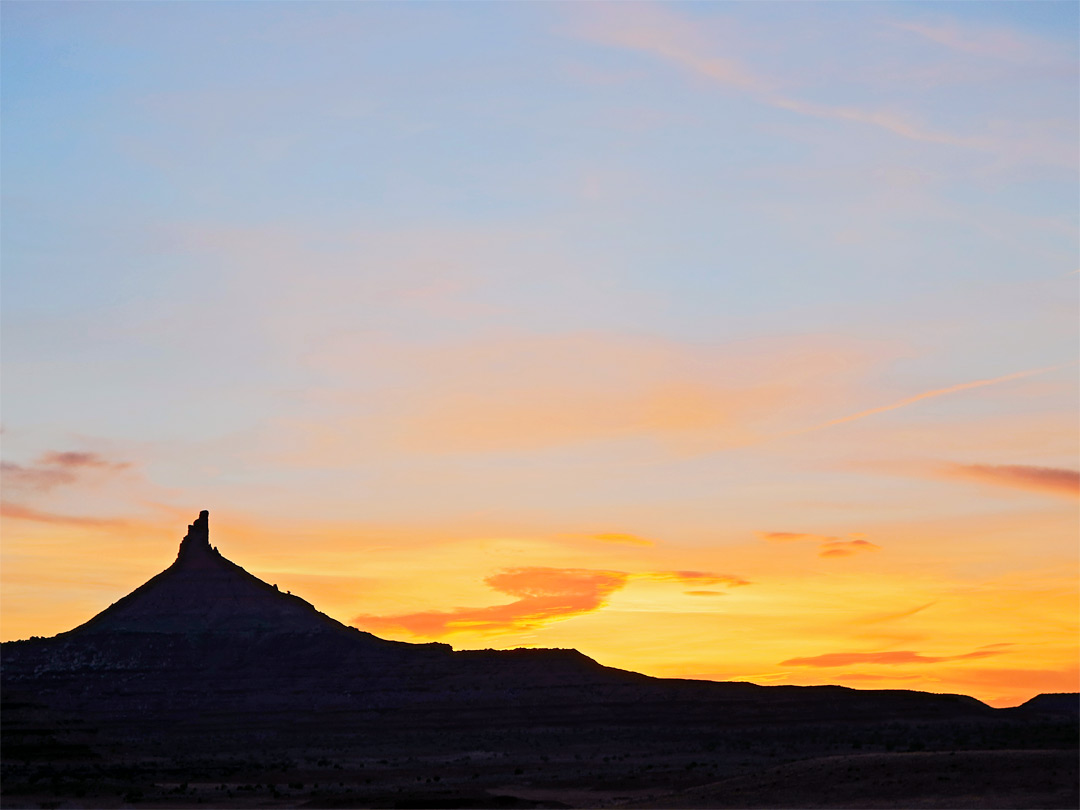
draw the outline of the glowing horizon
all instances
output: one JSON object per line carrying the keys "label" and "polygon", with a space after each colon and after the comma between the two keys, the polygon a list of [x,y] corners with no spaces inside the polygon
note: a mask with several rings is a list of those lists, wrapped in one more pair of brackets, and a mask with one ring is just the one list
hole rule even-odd
{"label": "glowing horizon", "polygon": [[389,638],[473,647],[574,647],[603,664],[663,676],[965,693],[999,706],[1080,687],[1080,458],[1078,452],[1077,6],[1068,3],[808,4],[8,4],[3,12],[4,374],[0,639],[54,634],[77,626],[172,563],[184,527],[203,507],[211,511],[211,541],[228,558],[340,620]]}

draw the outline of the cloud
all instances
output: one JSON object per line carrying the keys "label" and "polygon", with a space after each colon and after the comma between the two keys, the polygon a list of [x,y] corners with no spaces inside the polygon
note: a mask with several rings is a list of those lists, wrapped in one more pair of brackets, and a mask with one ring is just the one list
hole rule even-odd
{"label": "cloud", "polygon": [[[607,570],[526,567],[506,570],[485,578],[485,583],[495,590],[519,598],[511,603],[479,608],[457,608],[447,611],[429,611],[389,616],[358,615],[351,622],[368,631],[406,631],[417,636],[440,637],[456,632],[502,633],[532,630],[552,622],[599,610],[610,595],[621,589],[632,579],[645,579],[695,585],[722,585],[734,587],[750,584],[748,580],[738,576],[699,571],[668,571],[635,573]],[[695,595],[714,595],[718,592],[698,591]]]}
{"label": "cloud", "polygon": [[[730,53],[735,37],[727,32],[723,22],[715,18],[710,21],[692,20],[656,4],[637,3],[620,5],[617,12],[609,12],[599,3],[600,12],[593,6],[575,28],[574,33],[592,42],[651,55],[716,84],[743,93],[765,105],[810,117],[851,122],[876,127],[908,140],[1045,160],[1051,150],[1033,147],[1024,137],[1008,139],[956,134],[934,129],[897,110],[870,109],[846,105],[829,105],[805,101],[778,91],[779,82],[765,78]],[[986,32],[975,34],[954,28],[900,23],[896,26],[959,50],[1016,59],[1031,54],[1033,48],[1007,32]],[[1074,156],[1055,152],[1050,159],[1072,164]]]}
{"label": "cloud", "polygon": [[127,521],[120,519],[73,516],[41,511],[9,502],[2,502],[0,506],[0,516],[9,519],[46,523],[51,524],[98,528],[109,528],[127,525]]}
{"label": "cloud", "polygon": [[970,480],[993,485],[1046,493],[1074,498],[1080,497],[1080,471],[1070,469],[1020,465],[948,464],[939,468],[940,473],[946,477]]}
{"label": "cloud", "polygon": [[875,551],[880,550],[880,546],[863,539],[847,540],[833,540],[823,543],[819,552],[819,556],[824,557],[833,557],[848,556],[865,551]]}
{"label": "cloud", "polygon": [[831,420],[802,432],[810,432],[862,419],[874,415],[902,408],[920,401],[972,389],[1010,381],[1049,372],[1061,367],[1055,366],[1018,372],[998,377],[962,383],[944,388],[929,390],[903,399],[891,404],[862,411],[846,416]]}
{"label": "cloud", "polygon": [[641,578],[662,581],[671,581],[686,584],[713,585],[723,584],[729,587],[736,587],[751,584],[751,582],[740,576],[698,571],[662,571],[660,572],[650,572],[636,575]]}
{"label": "cloud", "polygon": [[592,535],[592,538],[603,542],[647,546],[651,546],[656,545],[654,541],[631,534],[625,533],[602,533],[600,534]]}
{"label": "cloud", "polygon": [[[854,349],[839,344],[834,338],[768,339],[703,347],[658,338],[587,331],[553,335],[504,334],[437,346],[391,348],[396,364],[415,377],[401,384],[412,396],[399,396],[394,407],[379,414],[389,421],[374,441],[389,442],[394,450],[426,454],[516,452],[596,443],[648,439],[678,452],[697,453],[725,447],[745,446],[760,441],[770,422],[788,419],[790,414],[829,395],[821,380],[849,375],[862,358]],[[371,396],[349,409],[344,430],[336,428],[327,443],[340,448],[342,434],[350,432],[357,408],[371,407]],[[358,430],[370,430],[371,418],[356,421]]]}
{"label": "cloud", "polygon": [[859,552],[880,550],[880,546],[868,541],[862,533],[849,533],[850,540],[842,540],[835,536],[828,536],[809,533],[789,532],[770,532],[758,531],[757,534],[762,540],[787,542],[796,541],[811,541],[820,543],[819,556],[824,557],[835,557],[850,556]]}
{"label": "cloud", "polygon": [[981,28],[963,27],[952,21],[934,25],[912,22],[892,22],[893,27],[913,33],[951,50],[1014,62],[1044,62],[1053,46],[1048,41],[1020,36],[1017,32],[1004,28]]}
{"label": "cloud", "polygon": [[56,466],[64,468],[76,468],[87,467],[120,470],[131,465],[126,462],[113,462],[104,458],[99,454],[92,452],[62,451],[49,451],[42,455],[37,463],[43,465]]}
{"label": "cloud", "polygon": [[709,590],[692,590],[683,592],[687,595],[699,597],[709,597],[726,595],[725,592]]}
{"label": "cloud", "polygon": [[956,135],[927,128],[909,117],[893,111],[870,110],[847,106],[822,105],[783,97],[774,97],[769,101],[773,106],[812,117],[849,121],[877,127],[909,140],[983,150],[992,150],[996,144],[986,138]]}
{"label": "cloud", "polygon": [[859,664],[926,664],[969,659],[983,658],[1001,654],[1004,650],[992,649],[981,649],[972,652],[953,656],[928,656],[912,651],[901,651],[858,653],[833,653],[810,657],[793,658],[780,662],[781,666],[835,667]]}
{"label": "cloud", "polygon": [[3,478],[5,486],[17,489],[45,492],[60,486],[75,483],[84,472],[91,471],[109,472],[123,470],[131,465],[125,462],[113,462],[94,452],[58,451],[50,451],[43,454],[32,465],[23,465],[12,462],[0,462],[0,474]]}
{"label": "cloud", "polygon": [[918,674],[876,673],[845,673],[834,676],[837,683],[842,683],[849,681],[912,680],[923,677]]}
{"label": "cloud", "polygon": [[762,539],[770,541],[794,541],[805,540],[828,541],[838,539],[831,536],[823,536],[809,533],[787,532],[769,532],[759,531],[755,533]]}
{"label": "cloud", "polygon": [[872,615],[856,620],[860,624],[871,624],[882,623],[908,617],[935,605],[938,601],[931,601],[918,606],[901,611]]}
{"label": "cloud", "polygon": [[26,466],[11,462],[0,462],[0,471],[5,487],[24,490],[47,491],[61,485],[73,483],[77,478],[76,474],[70,470],[62,467],[48,467]]}
{"label": "cloud", "polygon": [[716,83],[747,91],[763,91],[769,84],[731,55],[717,56],[715,42],[704,34],[702,25],[653,4],[636,3],[620,5],[616,11],[610,11],[602,5],[588,8],[588,15],[579,20],[574,32],[581,37],[596,43],[653,55]]}
{"label": "cloud", "polygon": [[418,636],[439,637],[455,632],[466,631],[485,633],[514,632],[534,629],[548,623],[595,611],[603,607],[610,595],[625,586],[629,574],[617,571],[530,567],[507,570],[486,578],[485,583],[499,592],[518,597],[517,601],[506,604],[480,608],[458,608],[448,611],[428,611],[392,616],[359,615],[352,620],[353,624],[370,631],[404,630]]}

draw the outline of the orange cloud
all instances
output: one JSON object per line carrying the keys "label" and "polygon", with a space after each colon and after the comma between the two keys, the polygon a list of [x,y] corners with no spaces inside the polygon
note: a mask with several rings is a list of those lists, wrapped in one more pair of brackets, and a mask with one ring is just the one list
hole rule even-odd
{"label": "orange cloud", "polygon": [[726,595],[725,592],[708,590],[692,590],[683,592],[688,596],[709,597]]}
{"label": "orange cloud", "polygon": [[1068,469],[1020,465],[949,464],[940,468],[940,472],[948,477],[966,479],[994,485],[1047,493],[1074,498],[1080,497],[1080,472]]}
{"label": "orange cloud", "polygon": [[863,551],[873,551],[880,550],[879,546],[863,539],[858,539],[849,541],[835,540],[831,540],[823,544],[819,552],[819,556],[824,557],[831,557],[848,556]]}
{"label": "orange cloud", "polygon": [[659,572],[650,572],[638,575],[643,578],[662,581],[672,581],[687,584],[711,585],[722,584],[733,587],[751,584],[749,580],[739,576],[698,571],[663,571]]}
{"label": "orange cloud", "polygon": [[863,653],[833,653],[816,656],[795,658],[780,662],[781,666],[835,667],[869,663],[876,664],[925,664],[967,659],[988,657],[1001,654],[1004,650],[992,649],[981,649],[969,653],[952,656],[927,656],[911,651],[898,651]]}
{"label": "orange cloud", "polygon": [[[723,585],[729,587],[748,585],[749,581],[739,576],[702,571],[666,571],[635,573],[607,570],[526,567],[509,569],[485,578],[484,582],[494,590],[519,598],[511,603],[478,608],[462,607],[447,611],[426,611],[390,616],[360,615],[353,618],[352,623],[368,631],[405,631],[417,636],[440,637],[456,632],[503,633],[532,630],[552,622],[595,611],[605,606],[608,597],[625,586],[633,578],[696,585]],[[696,591],[693,595],[719,595],[713,591]]]}
{"label": "orange cloud", "polygon": [[0,516],[9,519],[73,526],[107,528],[118,527],[127,525],[127,521],[121,519],[74,516],[41,511],[9,502],[2,502],[0,506]]}
{"label": "orange cloud", "polygon": [[627,583],[628,573],[616,571],[531,567],[506,570],[486,578],[484,582],[497,591],[521,598],[511,603],[481,608],[456,608],[450,611],[429,611],[393,616],[358,615],[352,620],[353,624],[370,631],[403,630],[419,636],[440,637],[460,630],[486,633],[531,630],[551,622],[594,611],[604,606],[608,597]]}

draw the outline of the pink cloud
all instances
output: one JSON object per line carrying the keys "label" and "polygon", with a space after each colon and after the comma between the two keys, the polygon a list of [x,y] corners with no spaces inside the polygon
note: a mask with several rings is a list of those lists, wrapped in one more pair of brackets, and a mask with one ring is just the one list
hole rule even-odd
{"label": "pink cloud", "polygon": [[5,486],[17,489],[32,490],[41,492],[50,490],[62,485],[74,484],[80,476],[89,471],[110,472],[122,470],[131,465],[125,462],[113,462],[94,452],[50,451],[43,454],[32,465],[23,465],[12,462],[0,462],[0,473],[3,477]]}
{"label": "pink cloud", "polygon": [[1080,497],[1080,472],[1070,469],[1020,465],[948,464],[940,468],[940,473],[947,477],[970,480],[993,485],[1041,492],[1073,498]]}
{"label": "pink cloud", "polygon": [[128,522],[121,519],[73,516],[37,510],[9,502],[2,502],[0,506],[0,516],[7,519],[46,523],[51,524],[76,526],[96,528],[104,528],[124,526]]}
{"label": "pink cloud", "polygon": [[824,543],[819,551],[819,556],[824,557],[831,557],[848,556],[865,551],[875,551],[880,550],[880,546],[863,539],[858,539],[849,541],[837,540],[831,540]]}
{"label": "pink cloud", "polygon": [[768,83],[731,54],[718,54],[716,44],[717,28],[707,34],[700,22],[691,20],[654,4],[634,3],[613,7],[600,4],[587,9],[588,13],[579,20],[575,32],[581,37],[597,43],[652,55],[719,84],[746,91],[763,91]]}
{"label": "pink cloud", "polygon": [[1005,28],[986,28],[963,27],[954,22],[943,22],[936,25],[911,22],[895,22],[895,27],[915,34],[951,50],[1015,62],[1044,62],[1053,47],[1050,42],[1022,36],[1015,31]]}
{"label": "pink cloud", "polygon": [[[803,100],[780,92],[781,82],[762,76],[733,53],[744,37],[737,37],[725,21],[692,19],[657,4],[623,4],[615,11],[608,11],[603,4],[586,4],[587,10],[573,33],[598,44],[647,54],[729,90],[744,93],[759,103],[814,118],[844,121],[878,128],[908,140],[989,152],[1009,156],[1075,165],[1075,151],[1071,143],[1064,149],[1057,145],[1036,144],[1021,132],[1008,137],[988,137],[983,134],[959,134],[938,129],[921,122],[910,113],[898,110],[867,108],[848,105],[828,105]],[[1039,53],[1010,32],[965,32],[955,28],[901,23],[897,26],[957,50],[1014,59]]]}

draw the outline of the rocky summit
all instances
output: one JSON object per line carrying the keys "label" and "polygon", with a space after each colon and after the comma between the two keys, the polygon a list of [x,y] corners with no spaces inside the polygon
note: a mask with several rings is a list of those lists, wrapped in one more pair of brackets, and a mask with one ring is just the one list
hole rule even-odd
{"label": "rocky summit", "polygon": [[339,623],[299,597],[282,592],[222,556],[210,542],[209,515],[205,510],[187,529],[174,564],[79,627],[56,636],[3,643],[0,653],[3,807],[150,805],[154,806],[457,807],[705,807],[791,806],[1076,807],[1077,695],[1043,696],[1015,709],[995,710],[967,696],[892,690],[775,686],[656,678],[606,667],[575,650],[454,651],[449,645],[395,643]]}
{"label": "rocky summit", "polygon": [[204,510],[190,526],[180,545],[176,561],[168,568],[71,633],[75,637],[131,633],[171,635],[215,634],[304,633],[339,632],[349,628],[321,613],[301,598],[281,592],[223,557],[209,542],[209,512]]}

